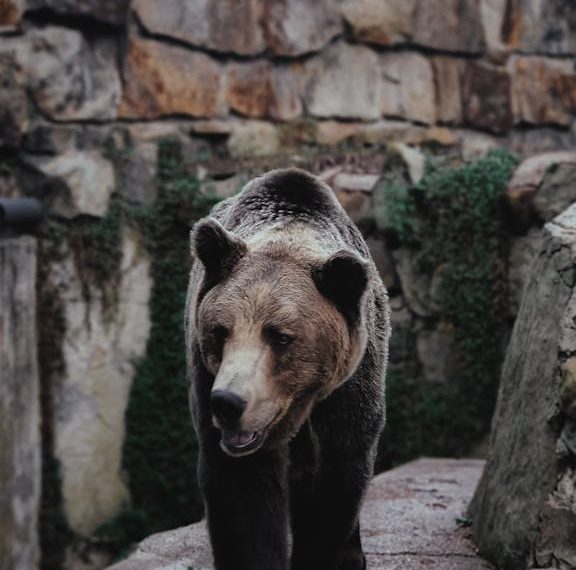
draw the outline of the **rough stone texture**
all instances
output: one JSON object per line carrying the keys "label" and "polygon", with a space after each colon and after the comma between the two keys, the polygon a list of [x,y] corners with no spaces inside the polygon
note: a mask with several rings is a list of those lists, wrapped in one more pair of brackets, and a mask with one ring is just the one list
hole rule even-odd
{"label": "rough stone texture", "polygon": [[0,147],[6,147],[17,148],[21,141],[22,136],[27,126],[28,113],[26,103],[26,91],[16,63],[13,55],[10,54],[0,55]]}
{"label": "rough stone texture", "polygon": [[397,0],[382,2],[375,0],[347,0],[343,5],[342,10],[344,17],[351,27],[355,39],[361,42],[383,45],[414,44],[430,49],[460,53],[482,53],[485,44],[478,0]]}
{"label": "rough stone texture", "polygon": [[40,499],[40,465],[41,461],[40,442],[39,379],[37,355],[36,314],[36,242],[31,237],[0,240],[0,347],[0,459],[0,567],[7,570],[29,570],[36,567],[39,555],[38,540],[38,511]]}
{"label": "rough stone texture", "polygon": [[419,0],[415,16],[413,42],[427,48],[458,53],[479,54],[485,50],[485,42],[479,0]]}
{"label": "rough stone texture", "polygon": [[[381,113],[387,117],[401,118],[426,124],[433,124],[436,119],[436,94],[433,71],[430,61],[420,54],[409,52],[396,52],[383,55],[380,59],[380,67],[382,75],[381,102]],[[373,76],[375,72],[371,71],[372,81],[378,82]]]}
{"label": "rough stone texture", "polygon": [[342,7],[343,15],[350,26],[355,39],[360,42],[387,46],[406,43],[410,41],[414,32],[414,15],[418,0],[390,0],[386,2],[379,0],[347,0]]}
{"label": "rough stone texture", "polygon": [[227,99],[230,109],[244,116],[258,118],[266,117],[284,120],[294,119],[302,114],[302,107],[299,93],[298,70],[293,66],[273,66],[269,61],[261,60],[254,63],[240,63],[230,64],[227,68]]}
{"label": "rough stone texture", "polygon": [[[134,38],[130,42],[124,68],[124,89],[123,98],[118,114],[124,118],[154,119],[164,116],[182,114],[197,117],[210,117],[224,114],[226,110],[223,82],[224,74],[221,65],[205,54],[153,41]],[[163,6],[162,11],[169,12]]]}
{"label": "rough stone texture", "polygon": [[[563,151],[538,154],[523,161],[516,169],[507,187],[507,201],[514,218],[515,225],[521,230],[528,229],[534,221],[534,217],[540,215],[543,220],[548,221],[563,211],[576,197],[572,195],[569,181],[565,184],[560,180],[562,186],[558,194],[554,190],[555,186],[554,181],[555,176],[551,177],[551,184],[543,191],[539,201],[538,211],[535,206],[534,199],[548,170],[555,165],[576,164],[576,151]],[[548,203],[557,194],[560,200],[555,207],[549,208]]]}
{"label": "rough stone texture", "polygon": [[126,231],[122,240],[123,254],[119,276],[117,305],[107,311],[101,292],[97,287],[90,287],[90,303],[83,294],[81,280],[71,256],[51,267],[49,278],[63,301],[66,332],[63,343],[66,374],[55,388],[54,400],[56,423],[54,427],[55,454],[61,465],[62,488],[66,518],[72,529],[82,536],[87,536],[100,525],[114,516],[129,496],[121,474],[121,456],[124,434],[124,417],[133,371],[133,360],[143,353],[149,330],[149,300],[151,285],[149,274],[149,262],[136,235]]}
{"label": "rough stone texture", "polygon": [[506,0],[480,0],[480,7],[486,43],[487,54],[493,61],[500,61],[504,60],[508,51],[508,46],[504,43],[502,35],[506,16],[506,10],[507,4]]}
{"label": "rough stone texture", "polygon": [[512,318],[516,318],[519,310],[525,287],[530,278],[532,265],[534,260],[541,249],[542,241],[542,233],[540,228],[536,227],[532,227],[526,235],[514,238],[511,243],[508,258],[508,292],[509,296],[508,307],[508,312]]}
{"label": "rough stone texture", "polygon": [[265,19],[265,31],[268,47],[275,55],[284,56],[295,56],[319,50],[329,43],[331,39],[342,32],[342,23],[339,8],[339,0],[316,0],[312,3],[308,0],[276,0],[272,2],[264,2],[266,14]]}
{"label": "rough stone texture", "polygon": [[549,58],[535,57],[513,57],[510,63],[510,71],[512,78],[513,106],[515,121],[533,124],[554,124],[564,126],[571,124],[576,110],[576,77],[574,73],[574,63],[568,60],[554,60]]}
{"label": "rough stone texture", "polygon": [[[483,462],[476,460],[421,459],[376,477],[369,488],[360,523],[364,548],[369,568],[375,570],[419,570],[425,566],[446,570],[492,570],[491,566],[476,555],[466,530],[458,527],[457,520],[464,510],[479,477]],[[212,562],[204,521],[190,526],[151,536],[141,543],[135,553],[128,559],[110,567],[110,570],[184,570],[192,566],[199,570],[211,568]]]}
{"label": "rough stone texture", "polygon": [[559,161],[548,169],[540,186],[534,198],[534,206],[536,213],[540,219],[548,222],[560,214],[572,204],[576,202],[576,155],[569,161],[561,162]]}
{"label": "rough stone texture", "polygon": [[0,31],[14,31],[19,27],[24,9],[25,5],[25,0],[0,0]]}
{"label": "rough stone texture", "polygon": [[576,54],[576,5],[570,0],[510,0],[507,10],[507,15],[504,27],[504,39],[510,48],[526,53],[551,54]]}
{"label": "rough stone texture", "polygon": [[278,130],[274,125],[264,121],[239,121],[234,123],[230,137],[228,141],[228,149],[232,157],[263,156],[270,156],[276,154],[280,151],[280,140]]}
{"label": "rough stone texture", "polygon": [[116,25],[121,25],[125,23],[130,3],[130,0],[26,0],[28,9],[32,10],[40,8],[48,8],[60,14],[68,16],[75,16],[90,17],[103,22]]}
{"label": "rough stone texture", "polygon": [[48,177],[60,180],[65,186],[65,196],[53,205],[52,209],[55,214],[69,218],[82,214],[97,216],[102,216],[107,212],[109,198],[114,189],[114,172],[111,163],[95,151],[81,152],[72,150],[53,157],[33,156],[27,157],[27,162]]}
{"label": "rough stone texture", "polygon": [[262,0],[220,0],[216,2],[209,0],[164,0],[160,3],[156,0],[133,0],[133,9],[146,30],[152,33],[177,39],[195,46],[226,53],[234,53],[242,55],[253,55],[263,51],[265,47],[264,33],[260,24],[263,17],[264,6]]}
{"label": "rough stone texture", "polygon": [[463,110],[461,88],[462,76],[466,65],[459,59],[451,57],[437,56],[432,59],[436,89],[436,96],[437,118],[438,122],[445,124],[461,124],[463,117]]}
{"label": "rough stone texture", "polygon": [[497,133],[503,133],[510,129],[513,124],[510,77],[505,70],[483,63],[469,63],[463,75],[462,95],[464,119],[466,123],[474,127],[491,131]]}
{"label": "rough stone texture", "polygon": [[117,56],[115,43],[105,38],[101,38],[89,44],[79,32],[64,27],[49,27],[30,31],[26,36],[8,41],[1,47],[0,51],[12,50],[27,79],[27,86],[35,103],[42,112],[52,119],[63,121],[88,119],[97,121],[116,118],[116,106],[120,99],[120,82],[115,62]]}
{"label": "rough stone texture", "polygon": [[305,100],[308,112],[315,117],[334,117],[365,120],[378,119],[380,114],[381,83],[377,74],[378,58],[374,52],[365,47],[338,43],[327,48],[318,57],[311,60],[306,67],[307,82]]}
{"label": "rough stone texture", "polygon": [[438,327],[434,329],[426,329],[419,332],[417,338],[417,349],[418,359],[422,366],[422,371],[424,379],[428,382],[434,384],[440,384],[445,383],[451,378],[455,377],[454,373],[457,367],[454,332],[449,326],[443,326],[441,322]]}
{"label": "rough stone texture", "polygon": [[519,568],[551,566],[571,569],[576,563],[576,545],[573,534],[576,523],[575,473],[571,466],[576,458],[574,445],[576,397],[574,378],[574,362],[576,302],[576,203],[544,228],[542,247],[532,268],[505,360],[493,424],[489,459],[470,508],[475,539],[482,553],[500,567]]}

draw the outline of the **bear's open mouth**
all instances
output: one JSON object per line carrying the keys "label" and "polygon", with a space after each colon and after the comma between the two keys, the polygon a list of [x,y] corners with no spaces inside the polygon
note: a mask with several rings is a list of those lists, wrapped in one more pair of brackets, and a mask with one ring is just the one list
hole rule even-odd
{"label": "bear's open mouth", "polygon": [[237,457],[249,454],[257,450],[261,445],[263,441],[263,436],[261,432],[232,432],[224,430],[223,429],[220,444],[224,452],[225,452],[229,455]]}

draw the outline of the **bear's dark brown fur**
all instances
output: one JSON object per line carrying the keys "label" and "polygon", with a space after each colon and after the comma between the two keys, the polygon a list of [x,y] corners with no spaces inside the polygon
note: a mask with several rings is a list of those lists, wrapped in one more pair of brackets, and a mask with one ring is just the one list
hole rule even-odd
{"label": "bear's dark brown fur", "polygon": [[[197,223],[191,238],[195,260],[190,279],[186,312],[186,340],[192,414],[199,441],[199,479],[205,502],[216,568],[222,570],[360,570],[366,565],[360,542],[358,515],[364,491],[372,473],[375,450],[384,419],[384,379],[389,333],[389,309],[387,295],[361,235],[336,200],[330,188],[314,176],[298,169],[276,170],[251,181],[238,195],[219,204],[209,217]],[[288,533],[292,533],[292,553],[288,547]]]}

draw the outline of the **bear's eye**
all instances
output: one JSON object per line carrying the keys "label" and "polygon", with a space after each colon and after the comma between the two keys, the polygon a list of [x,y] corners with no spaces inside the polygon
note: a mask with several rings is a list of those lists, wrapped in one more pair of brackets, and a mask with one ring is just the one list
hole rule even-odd
{"label": "bear's eye", "polygon": [[277,347],[285,347],[291,344],[295,340],[292,336],[277,329],[273,327],[267,327],[265,330],[265,335],[267,340],[272,346]]}
{"label": "bear's eye", "polygon": [[217,344],[217,345],[222,346],[226,340],[229,336],[229,331],[226,327],[222,326],[215,326],[211,331],[211,335],[214,340]]}

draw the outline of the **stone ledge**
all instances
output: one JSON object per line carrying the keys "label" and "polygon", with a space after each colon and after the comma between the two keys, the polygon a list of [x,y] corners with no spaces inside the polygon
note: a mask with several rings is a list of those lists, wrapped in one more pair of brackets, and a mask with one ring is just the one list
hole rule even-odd
{"label": "stone ledge", "polygon": [[[370,487],[361,517],[362,538],[369,569],[374,570],[420,570],[423,566],[445,570],[492,570],[492,566],[477,556],[475,548],[469,539],[469,530],[458,525],[458,521],[465,510],[480,477],[484,462],[479,460],[421,459],[375,477]],[[112,566],[108,570],[186,570],[192,565],[196,570],[213,568],[205,525],[203,521],[192,525],[154,535],[144,540],[130,558]]]}

